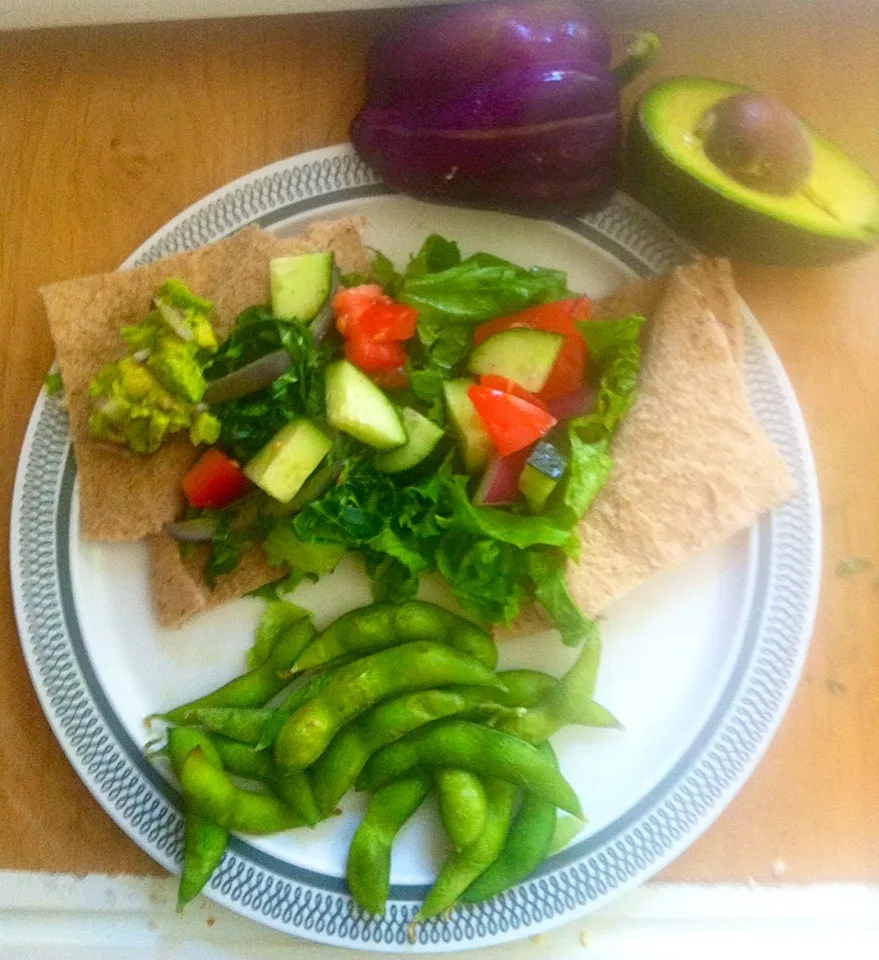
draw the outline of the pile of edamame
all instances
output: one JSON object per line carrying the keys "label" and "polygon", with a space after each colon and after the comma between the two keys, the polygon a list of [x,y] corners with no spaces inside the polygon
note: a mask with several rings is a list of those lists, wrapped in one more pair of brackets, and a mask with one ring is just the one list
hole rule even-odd
{"label": "pile of edamame", "polygon": [[559,827],[558,810],[583,820],[579,799],[560,772],[547,738],[567,724],[618,726],[612,715],[593,700],[599,656],[597,641],[584,647],[575,664],[561,680],[531,669],[496,672],[497,651],[491,636],[475,624],[433,604],[411,599],[403,604],[378,603],[344,614],[318,636],[306,611],[278,600],[272,604],[271,617],[277,636],[270,648],[263,643],[248,672],[209,694],[157,716],[168,724],[166,742],[149,754],[166,756],[184,794],[185,846],[178,902],[180,909],[203,889],[223,856],[230,831],[264,835],[313,825],[338,813],[339,800],[352,788],[371,791],[369,807],[350,845],[346,875],[351,893],[363,910],[382,915],[389,894],[392,845],[402,826],[434,791],[452,850],[415,920],[441,915],[456,904],[484,901],[527,878],[548,855]]}

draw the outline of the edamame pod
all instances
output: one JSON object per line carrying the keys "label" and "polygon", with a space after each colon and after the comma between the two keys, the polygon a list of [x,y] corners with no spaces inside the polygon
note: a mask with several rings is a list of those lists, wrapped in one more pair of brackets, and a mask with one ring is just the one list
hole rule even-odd
{"label": "edamame pod", "polygon": [[532,745],[504,732],[464,720],[452,719],[439,722],[417,730],[378,751],[367,763],[358,781],[358,788],[371,790],[406,774],[415,767],[457,767],[512,783],[581,818],[581,806],[576,794],[549,758]]}
{"label": "edamame pod", "polygon": [[[482,902],[525,880],[548,856],[554,833],[557,816],[556,807],[547,801],[530,793],[526,793],[509,829],[502,851],[489,868],[473,882],[459,898],[461,902],[470,903]],[[554,753],[548,743],[544,742],[537,747],[555,761]]]}
{"label": "edamame pod", "polygon": [[295,622],[279,640],[261,665],[202,697],[175,708],[159,717],[171,723],[186,724],[197,722],[197,710],[206,707],[262,707],[285,687],[288,681],[279,675],[289,669],[304,648],[315,637],[315,631],[310,619],[302,619]]}
{"label": "edamame pod", "polygon": [[200,893],[223,858],[228,843],[229,829],[213,823],[192,812],[185,814],[184,825],[184,853],[183,866],[178,887],[177,911],[180,911]]}
{"label": "edamame pod", "polygon": [[365,654],[411,642],[428,641],[445,644],[471,656],[492,670],[497,664],[497,648],[490,635],[475,624],[437,605],[418,600],[410,600],[398,605],[382,603],[356,609],[337,619],[303,651],[296,664],[296,670],[303,670],[329,663],[346,654]]}
{"label": "edamame pod", "polygon": [[246,744],[215,734],[211,739],[222,761],[222,765],[225,770],[235,775],[267,783],[275,768],[270,755],[263,751],[258,751],[251,745]]}
{"label": "edamame pod", "polygon": [[332,671],[326,671],[309,678],[299,685],[288,697],[284,703],[273,711],[273,715],[264,728],[257,745],[257,749],[264,750],[271,748],[274,744],[280,731],[290,716],[327,686],[332,678]]}
{"label": "edamame pod", "polygon": [[279,770],[273,766],[273,770],[267,782],[282,800],[301,817],[305,824],[309,826],[315,826],[322,818],[316,800],[310,776],[308,771],[300,770],[285,772]]}
{"label": "edamame pod", "polygon": [[288,807],[272,794],[248,791],[234,784],[225,772],[211,765],[201,747],[197,747],[187,756],[180,773],[180,781],[185,800],[191,809],[204,818],[234,831],[253,834],[271,834],[301,826],[303,821]]}
{"label": "edamame pod", "polygon": [[275,711],[267,708],[227,707],[205,707],[196,710],[196,721],[213,732],[245,744],[254,744],[258,743],[268,722],[273,718]]}
{"label": "edamame pod", "polygon": [[389,892],[392,844],[399,830],[421,805],[429,793],[431,782],[429,775],[416,771],[412,775],[380,788],[372,797],[366,814],[350,844],[347,865],[347,878],[350,891],[356,902],[365,910],[374,914],[383,914]]}
{"label": "edamame pod", "polygon": [[308,826],[313,826],[321,819],[307,771],[280,772],[269,753],[225,737],[214,735],[211,740],[221,758],[224,769],[238,776],[260,781],[270,786],[281,800],[290,807]]}
{"label": "edamame pod", "polygon": [[509,782],[487,777],[484,782],[487,801],[487,812],[484,829],[475,842],[461,850],[453,853],[445,863],[434,885],[428,894],[416,916],[413,923],[435,916],[452,907],[461,895],[500,855],[509,830],[516,790]]}
{"label": "edamame pod", "polygon": [[479,777],[470,771],[456,768],[439,768],[434,773],[434,784],[442,822],[446,833],[454,848],[459,851],[475,842],[485,827],[488,814],[488,805],[485,791]]}
{"label": "edamame pod", "polygon": [[403,692],[453,684],[501,688],[502,684],[494,673],[471,657],[441,644],[423,641],[384,650],[355,661],[336,671],[327,687],[290,717],[279,734],[275,746],[275,759],[282,770],[303,769],[311,765],[326,748],[332,738],[343,725],[378,702]]}
{"label": "edamame pod", "polygon": [[322,816],[329,816],[347,791],[352,788],[365,763],[375,751],[423,725],[445,717],[476,710],[493,691],[475,686],[410,692],[380,703],[340,730],[310,769],[317,804]]}
{"label": "edamame pod", "polygon": [[600,651],[600,643],[595,639],[586,642],[577,659],[565,675],[544,696],[538,703],[518,715],[500,718],[496,724],[497,728],[532,743],[538,743],[545,740],[568,724],[601,727],[619,727],[618,721],[610,712],[592,699],[595,689]]}
{"label": "edamame pod", "polygon": [[175,727],[168,730],[167,739],[168,746],[167,753],[173,770],[178,779],[184,762],[187,757],[195,748],[200,747],[204,753],[206,761],[218,768],[222,768],[222,759],[217,749],[211,734],[200,730],[184,727]]}
{"label": "edamame pod", "polygon": [[[227,846],[229,833],[227,828],[211,822],[188,809],[184,814],[184,852],[182,869],[178,887],[177,908],[179,912],[200,893],[221,861]],[[184,728],[174,728],[168,732],[168,754],[173,770],[178,777],[188,754],[198,746],[202,749],[207,762],[219,767],[221,759],[209,737],[201,732]]]}

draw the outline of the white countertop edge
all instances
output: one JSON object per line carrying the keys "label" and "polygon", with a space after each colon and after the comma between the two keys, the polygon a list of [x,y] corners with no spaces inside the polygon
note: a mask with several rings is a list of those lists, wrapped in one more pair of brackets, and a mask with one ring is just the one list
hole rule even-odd
{"label": "white countertop edge", "polygon": [[[879,957],[879,885],[841,884],[801,885],[710,885],[653,883],[635,891],[587,919],[575,921],[551,933],[517,943],[458,954],[478,960],[626,960],[640,958],[681,960],[734,957],[738,960],[832,958],[856,960]],[[0,870],[0,956],[5,960],[214,960],[326,960],[332,957],[349,960],[390,958],[395,955],[336,949],[293,939],[234,914],[201,897],[181,917],[175,913],[176,879],[149,879],[124,876],[48,874]]]}
{"label": "white countertop edge", "polygon": [[393,7],[420,6],[451,2],[451,0],[138,0],[137,4],[129,0],[1,0],[0,5],[0,30],[158,21],[173,21],[206,18],[217,18],[300,13],[324,13],[338,11]]}

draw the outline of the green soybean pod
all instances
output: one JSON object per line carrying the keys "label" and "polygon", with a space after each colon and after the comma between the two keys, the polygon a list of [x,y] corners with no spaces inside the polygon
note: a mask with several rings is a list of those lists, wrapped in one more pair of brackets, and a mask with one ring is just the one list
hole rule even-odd
{"label": "green soybean pod", "polygon": [[[227,828],[211,822],[191,810],[185,810],[184,815],[184,852],[182,869],[178,887],[177,908],[179,912],[200,893],[221,861],[227,847],[229,832]],[[188,754],[197,747],[202,749],[207,762],[219,766],[221,759],[209,737],[199,731],[182,728],[172,728],[168,736],[168,755],[177,778]]]}
{"label": "green soybean pod", "polygon": [[202,748],[206,761],[217,767],[222,768],[222,761],[211,734],[200,730],[184,727],[176,727],[168,729],[168,756],[173,770],[178,779],[184,762],[188,755],[198,747]]}
{"label": "green soybean pod", "polygon": [[253,834],[272,834],[303,825],[302,820],[273,794],[252,792],[235,785],[224,771],[213,766],[208,762],[202,748],[197,747],[187,756],[180,773],[180,780],[185,800],[190,808],[205,819],[234,831]]}
{"label": "green soybean pod", "polygon": [[452,907],[461,895],[500,855],[509,830],[516,792],[512,784],[486,776],[484,784],[487,801],[487,814],[484,829],[475,842],[461,850],[453,853],[445,863],[436,881],[424,901],[413,922],[417,922],[437,915]]}
{"label": "green soybean pod", "polygon": [[416,772],[411,775],[381,788],[373,794],[366,814],[350,844],[346,870],[349,889],[356,902],[365,910],[373,914],[384,914],[390,883],[392,845],[400,829],[421,805],[430,791],[431,781],[428,774]]}
{"label": "green soybean pod", "polygon": [[197,722],[197,710],[206,707],[262,707],[287,685],[288,680],[281,676],[294,663],[301,652],[314,637],[315,631],[310,619],[302,619],[295,622],[279,640],[261,665],[202,697],[175,708],[158,717],[171,723],[180,724],[191,724]]}
{"label": "green soybean pod", "polygon": [[278,736],[275,746],[275,759],[283,770],[303,769],[311,765],[321,754],[342,726],[378,702],[403,692],[449,685],[500,687],[502,683],[493,672],[471,657],[440,644],[428,642],[414,642],[372,654],[348,664],[335,672],[332,680],[324,690],[290,717]]}
{"label": "green soybean pod", "polygon": [[314,826],[320,819],[309,776],[306,771],[282,772],[277,769],[270,754],[245,744],[215,734],[212,739],[222,761],[224,769],[239,776],[263,782],[271,787],[281,800],[286,804],[309,826]]}
{"label": "green soybean pod", "polygon": [[271,719],[266,723],[257,745],[257,749],[262,750],[270,749],[274,744],[280,731],[290,716],[327,686],[332,678],[332,671],[326,671],[310,677],[302,682],[273,713]]}
{"label": "green soybean pod", "polygon": [[243,777],[264,782],[268,782],[274,770],[274,766],[271,756],[265,752],[256,750],[253,746],[215,734],[212,738],[213,743],[221,759],[223,768],[230,773]]}
{"label": "green soybean pod", "polygon": [[300,770],[287,772],[279,771],[273,764],[273,770],[267,781],[280,798],[309,826],[314,826],[323,818],[318,808],[309,772]]}
{"label": "green soybean pod", "polygon": [[211,822],[192,812],[187,812],[184,818],[184,850],[183,867],[178,886],[177,910],[182,911],[186,905],[201,893],[216,868],[222,860],[228,843],[229,830]]}
{"label": "green soybean pod", "polygon": [[426,641],[443,643],[471,656],[493,670],[497,662],[497,648],[489,634],[473,623],[437,605],[417,600],[410,600],[400,604],[381,603],[353,610],[337,619],[303,651],[296,664],[296,670],[303,670],[329,663],[346,654],[365,654],[411,642]]}
{"label": "green soybean pod", "polygon": [[501,731],[460,719],[442,720],[417,730],[376,752],[367,763],[358,781],[357,788],[371,790],[406,774],[415,767],[456,767],[509,782],[539,796],[560,808],[582,818],[581,806],[576,794],[552,761],[533,745]]}
{"label": "green soybean pod", "polygon": [[600,645],[597,640],[586,641],[578,658],[564,676],[539,701],[517,716],[510,716],[498,719],[497,728],[532,743],[537,743],[547,739],[568,724],[602,727],[619,727],[619,723],[610,712],[592,699],[596,685]]}
{"label": "green soybean pod", "polygon": [[396,644],[394,625],[394,606],[388,602],[354,609],[336,619],[304,648],[294,666],[298,672],[327,664],[346,654],[367,654]]}
{"label": "green soybean pod", "polygon": [[257,744],[264,732],[266,724],[274,717],[275,711],[267,708],[227,707],[205,707],[196,710],[196,721],[213,732],[245,744]]}
{"label": "green soybean pod", "polygon": [[470,771],[454,768],[440,768],[434,771],[434,784],[442,823],[448,837],[455,849],[460,850],[473,844],[485,828],[488,811],[488,805],[485,790],[479,777]]}
{"label": "green soybean pod", "polygon": [[[556,806],[541,798],[527,792],[512,822],[502,850],[496,860],[467,889],[460,897],[461,901],[467,903],[481,902],[525,880],[548,856],[553,839],[557,816]],[[537,746],[540,750],[555,761],[555,757],[549,744],[545,742]]]}
{"label": "green soybean pod", "polygon": [[507,690],[496,694],[497,701],[505,706],[513,708],[524,707],[533,707],[544,700],[553,693],[559,683],[558,679],[544,672],[526,669],[503,671],[498,674]]}
{"label": "green soybean pod", "polygon": [[477,709],[476,705],[482,703],[489,692],[486,688],[462,687],[410,692],[380,703],[350,723],[342,727],[310,769],[317,805],[322,816],[329,816],[347,791],[353,787],[357,777],[372,753],[417,728],[435,720]]}

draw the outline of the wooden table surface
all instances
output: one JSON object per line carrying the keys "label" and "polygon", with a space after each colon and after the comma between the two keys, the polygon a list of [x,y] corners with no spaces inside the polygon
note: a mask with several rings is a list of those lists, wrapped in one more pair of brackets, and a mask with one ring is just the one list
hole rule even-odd
{"label": "wooden table surface", "polygon": [[[0,36],[0,541],[6,542],[15,466],[30,410],[54,353],[36,290],[49,281],[113,268],[150,234],[190,203],[232,179],[271,161],[347,139],[347,125],[361,97],[364,56],[372,36],[399,14],[384,12],[24,33]],[[811,270],[771,269],[735,264],[740,291],[766,327],[790,375],[805,414],[817,460],[825,526],[824,573],[817,625],[803,679],[779,734],[752,779],[709,831],[662,875],[677,880],[879,880],[879,313],[879,254],[836,267]],[[778,0],[657,3],[611,0],[592,6],[615,35],[639,26],[658,31],[665,51],[649,79],[681,73],[716,76],[774,92],[879,175],[879,7],[869,2]],[[100,810],[68,764],[42,716],[21,655],[12,612],[6,547],[0,566],[0,868],[146,873],[161,872]],[[837,573],[838,563],[853,556],[872,560],[873,570],[845,578]],[[626,94],[628,105],[644,82]]]}

